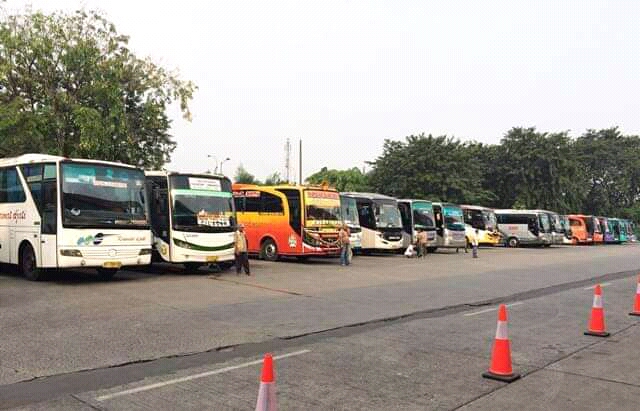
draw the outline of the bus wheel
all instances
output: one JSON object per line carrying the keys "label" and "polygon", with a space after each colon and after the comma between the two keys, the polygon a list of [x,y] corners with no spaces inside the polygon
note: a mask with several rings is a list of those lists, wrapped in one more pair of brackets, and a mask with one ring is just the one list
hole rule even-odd
{"label": "bus wheel", "polygon": [[515,248],[519,246],[519,242],[517,238],[513,237],[512,237],[507,240],[507,245],[512,248]]}
{"label": "bus wheel", "polygon": [[267,239],[263,241],[261,249],[261,254],[262,258],[268,261],[276,261],[278,258],[278,253],[277,246],[272,239]]}
{"label": "bus wheel", "polygon": [[437,249],[437,247],[427,247],[427,252],[430,253],[434,253]]}
{"label": "bus wheel", "polygon": [[195,262],[188,262],[184,263],[184,266],[187,271],[197,271],[202,265],[201,263]]}
{"label": "bus wheel", "polygon": [[31,281],[40,281],[43,277],[42,270],[38,269],[37,266],[35,254],[33,249],[30,244],[25,244],[22,248],[20,254],[19,262],[21,272],[25,278]]}
{"label": "bus wheel", "polygon": [[105,281],[110,280],[114,277],[118,270],[117,268],[97,268],[98,278],[101,280]]}

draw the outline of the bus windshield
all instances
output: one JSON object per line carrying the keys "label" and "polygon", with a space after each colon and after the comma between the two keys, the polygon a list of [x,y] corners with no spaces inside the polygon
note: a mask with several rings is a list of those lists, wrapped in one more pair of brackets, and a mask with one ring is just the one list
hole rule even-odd
{"label": "bus windshield", "polygon": [[494,211],[486,211],[482,214],[484,214],[485,221],[487,225],[487,230],[490,231],[497,230],[497,225],[498,225],[497,221],[497,217]]}
{"label": "bus windshield", "polygon": [[353,198],[341,196],[341,204],[342,220],[347,224],[353,226],[360,226],[356,199]]}
{"label": "bus windshield", "polygon": [[98,164],[73,162],[62,162],[61,167],[62,184],[61,184],[63,212],[62,214],[63,224],[68,227],[89,228],[116,228],[120,227],[133,228],[146,228],[148,224],[144,199],[144,171],[132,168]]}
{"label": "bus windshield", "polygon": [[447,229],[461,231],[465,230],[464,222],[463,213],[461,208],[456,206],[443,206],[443,213]]}
{"label": "bus windshield", "polygon": [[332,191],[310,190],[306,190],[304,194],[305,203],[306,221],[307,225],[315,226],[328,225],[333,226],[338,224],[341,219],[341,205],[339,193]]}
{"label": "bus windshield", "polygon": [[540,225],[542,230],[540,231],[547,233],[551,232],[551,226],[548,214],[544,213],[540,213],[539,215],[539,219]]}
{"label": "bus windshield", "polygon": [[229,232],[233,230],[233,200],[231,191],[222,191],[221,180],[216,178],[194,177],[179,175],[170,177],[173,201],[172,209],[173,228],[178,231],[199,232]]}
{"label": "bus windshield", "polygon": [[433,209],[431,203],[425,202],[414,202],[412,205],[413,212],[414,226],[415,229],[420,229],[435,228],[435,223]]}
{"label": "bus windshield", "polygon": [[377,228],[402,228],[402,222],[401,215],[398,208],[396,201],[374,200],[376,224]]}

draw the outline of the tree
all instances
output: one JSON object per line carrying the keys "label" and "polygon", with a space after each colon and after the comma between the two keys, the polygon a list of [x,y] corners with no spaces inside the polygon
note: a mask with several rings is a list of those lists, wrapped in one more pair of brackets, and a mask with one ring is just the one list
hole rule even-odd
{"label": "tree", "polygon": [[575,157],[573,142],[566,132],[554,133],[539,132],[533,128],[513,128],[506,133],[499,146],[491,153],[493,166],[486,176],[488,184],[494,188],[496,196],[495,206],[503,208],[539,208],[557,211],[562,213],[573,212],[580,209],[584,195],[583,182],[584,175]]}
{"label": "tree", "polygon": [[408,136],[404,142],[387,140],[384,144],[383,153],[372,164],[374,168],[370,176],[370,185],[378,192],[398,197],[417,198],[465,203],[485,203],[493,194],[483,188],[483,165],[477,157],[477,152],[483,149],[482,145],[475,143],[464,143],[446,136],[436,136],[421,134]]}
{"label": "tree", "polygon": [[633,213],[633,208],[637,207],[636,203],[640,195],[640,136],[624,136],[616,127],[602,130],[589,130],[576,140],[576,154],[586,174],[585,185],[586,197],[582,206],[585,211],[592,214],[621,215],[626,212]]}
{"label": "tree", "polygon": [[278,172],[274,172],[266,178],[264,184],[267,185],[276,185],[285,183],[285,182],[281,177],[280,173]]}
{"label": "tree", "polygon": [[188,105],[196,88],[192,82],[180,80],[178,73],[168,71],[147,59],[140,59],[127,48],[128,37],[118,33],[114,25],[96,12],[78,11],[72,14],[31,12],[21,15],[12,15],[0,23],[0,156],[20,155],[28,151],[116,161],[147,167],[158,168],[168,161],[176,145],[169,132],[171,122],[166,113],[167,106],[177,101],[185,119],[189,120],[191,116]]}
{"label": "tree", "polygon": [[356,167],[345,170],[328,169],[327,167],[323,167],[322,169],[307,178],[305,182],[312,184],[318,184],[327,183],[339,191],[366,191],[369,189],[368,176]]}
{"label": "tree", "polygon": [[234,179],[236,183],[251,184],[257,184],[261,183],[255,178],[255,176],[248,172],[243,166],[244,165],[239,165],[237,169],[235,174]]}

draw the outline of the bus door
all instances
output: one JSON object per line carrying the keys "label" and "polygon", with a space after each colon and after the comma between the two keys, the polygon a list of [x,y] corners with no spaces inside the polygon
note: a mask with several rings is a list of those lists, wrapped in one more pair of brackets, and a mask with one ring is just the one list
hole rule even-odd
{"label": "bus door", "polygon": [[58,200],[57,189],[58,185],[56,164],[52,163],[45,164],[35,164],[22,166],[21,170],[26,181],[33,199],[40,215],[39,223],[40,227],[39,233],[35,236],[33,244],[36,244],[36,254],[40,257],[39,262],[39,266],[47,268],[57,267],[57,230]]}
{"label": "bus door", "polygon": [[[171,247],[170,234],[171,230],[170,223],[170,203],[167,178],[163,176],[159,177],[147,177],[147,196],[149,204],[149,208],[150,218],[155,248],[162,257],[170,261],[171,251]],[[167,245],[163,247],[162,242]]]}
{"label": "bus door", "polygon": [[413,233],[414,235],[414,229],[412,208],[410,202],[398,202],[398,207],[400,211],[402,221],[403,229],[403,247],[405,248],[414,242]]}

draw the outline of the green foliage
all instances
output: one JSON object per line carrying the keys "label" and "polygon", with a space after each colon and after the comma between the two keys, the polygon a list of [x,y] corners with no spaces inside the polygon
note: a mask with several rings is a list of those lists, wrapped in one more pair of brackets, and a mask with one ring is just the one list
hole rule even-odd
{"label": "green foliage", "polygon": [[278,185],[287,182],[283,180],[279,172],[274,172],[265,179],[264,185]]}
{"label": "green foliage", "polygon": [[434,201],[440,200],[461,203],[486,203],[493,198],[491,192],[483,188],[484,160],[481,154],[484,146],[477,143],[464,143],[446,136],[421,135],[407,137],[405,142],[387,140],[384,145],[382,155],[371,163],[374,167],[370,177],[371,186],[375,191],[398,197],[428,199]]}
{"label": "green foliage", "polygon": [[237,183],[250,184],[260,184],[259,180],[256,179],[254,175],[248,172],[244,167],[245,166],[240,165],[237,169],[234,177],[234,181]]}
{"label": "green foliage", "polygon": [[307,182],[318,184],[326,181],[342,191],[358,191],[371,190],[396,197],[417,198],[483,205],[498,208],[536,208],[552,210],[561,213],[583,213],[620,217],[640,221],[640,136],[623,136],[618,129],[590,130],[575,140],[566,132],[547,133],[538,131],[534,128],[513,128],[507,132],[499,144],[489,145],[473,142],[464,143],[446,136],[421,135],[408,137],[403,141],[385,140],[382,155],[370,163],[374,169],[366,176],[356,168],[348,170],[329,170],[325,167],[310,177]]}
{"label": "green foliage", "polygon": [[69,15],[60,13],[48,14],[37,12],[11,16],[0,23],[0,155],[9,156],[35,152],[117,161],[158,169],[168,160],[176,145],[169,133],[170,121],[166,113],[167,106],[177,101],[186,120],[192,118],[188,105],[196,88],[192,82],[181,80],[177,73],[170,72],[147,59],[139,59],[127,48],[128,37],[118,33],[114,25],[96,12],[79,11]]}
{"label": "green foliage", "polygon": [[328,169],[327,167],[323,167],[322,169],[307,178],[306,182],[310,184],[321,184],[326,182],[332,187],[341,192],[350,191],[367,191],[369,188],[368,176],[356,167],[345,170]]}

